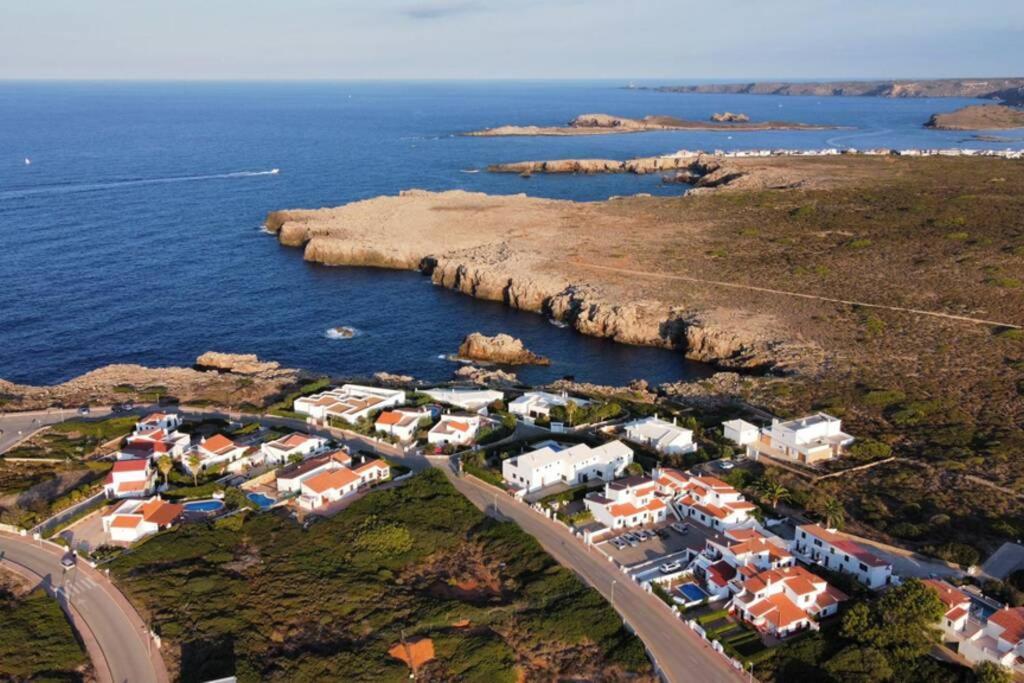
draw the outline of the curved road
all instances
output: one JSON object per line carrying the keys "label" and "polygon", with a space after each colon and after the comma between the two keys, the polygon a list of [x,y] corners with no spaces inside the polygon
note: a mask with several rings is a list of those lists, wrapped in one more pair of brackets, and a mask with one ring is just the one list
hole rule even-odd
{"label": "curved road", "polygon": [[[88,626],[102,651],[114,683],[165,683],[170,679],[156,647],[149,642],[147,627],[125,598],[102,574],[80,561],[75,568],[65,573],[60,561],[62,552],[46,543],[39,544],[30,538],[0,532],[0,557],[22,566],[62,592],[66,596]],[[95,663],[97,669],[102,668],[102,663]]]}
{"label": "curved road", "polygon": [[571,569],[602,594],[636,633],[651,652],[669,682],[699,681],[703,683],[722,682],[734,683],[747,679],[747,675],[734,669],[704,641],[670,611],[661,600],[632,581],[597,551],[590,551],[564,527],[544,517],[521,503],[512,500],[502,491],[471,478],[455,476],[447,457],[430,459],[431,464],[442,470],[460,493],[489,515],[511,520],[532,536],[562,565]]}

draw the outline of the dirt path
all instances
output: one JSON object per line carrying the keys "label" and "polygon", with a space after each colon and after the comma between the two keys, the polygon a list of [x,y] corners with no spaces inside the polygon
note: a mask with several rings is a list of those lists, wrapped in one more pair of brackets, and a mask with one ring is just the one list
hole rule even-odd
{"label": "dirt path", "polygon": [[1024,329],[1022,325],[926,310],[856,301],[828,297],[817,295],[707,279],[680,275],[665,274],[596,264],[584,261],[574,261],[575,265],[611,272],[641,277],[688,282],[787,296],[838,304],[907,313],[981,325],[1017,329]]}

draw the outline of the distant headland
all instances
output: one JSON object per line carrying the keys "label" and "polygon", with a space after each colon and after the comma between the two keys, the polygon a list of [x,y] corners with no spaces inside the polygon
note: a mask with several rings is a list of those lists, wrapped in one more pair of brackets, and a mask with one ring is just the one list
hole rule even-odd
{"label": "distant headland", "polygon": [[[662,86],[648,89],[664,92],[707,94],[736,94],[810,96],[820,97],[829,96],[922,97],[959,97],[997,100],[1013,106],[1024,106],[1024,78],[970,78],[964,79],[886,80],[871,81],[759,82]],[[630,85],[630,89],[641,89]]]}
{"label": "distant headland", "polygon": [[485,137],[528,136],[570,136],[599,135],[681,130],[690,131],[755,131],[778,130],[828,130],[836,127],[832,126],[778,121],[752,122],[747,114],[728,112],[714,113],[707,121],[679,119],[674,117],[654,115],[639,119],[596,113],[579,115],[564,126],[526,126],[510,125],[469,132],[466,136]]}

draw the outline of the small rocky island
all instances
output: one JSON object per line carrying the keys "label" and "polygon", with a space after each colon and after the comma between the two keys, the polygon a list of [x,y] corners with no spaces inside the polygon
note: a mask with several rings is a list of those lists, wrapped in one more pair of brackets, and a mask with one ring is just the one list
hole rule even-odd
{"label": "small rocky island", "polygon": [[659,131],[755,131],[778,130],[827,130],[835,127],[819,125],[779,121],[753,122],[746,114],[728,112],[714,114],[706,121],[681,119],[669,116],[647,116],[641,119],[622,117],[600,113],[579,115],[564,126],[525,126],[509,125],[465,133],[469,136],[484,137],[525,136],[569,136],[619,134]]}
{"label": "small rocky island", "polygon": [[1019,128],[1024,128],[1024,109],[1000,104],[972,105],[951,112],[935,114],[925,123],[925,127],[941,130],[956,130],[963,131],[986,130],[1001,130]]}
{"label": "small rocky island", "polygon": [[487,336],[479,332],[474,332],[465,337],[458,350],[458,357],[464,359],[490,362],[508,365],[550,365],[550,360],[527,349],[521,340],[504,333],[493,336]]}

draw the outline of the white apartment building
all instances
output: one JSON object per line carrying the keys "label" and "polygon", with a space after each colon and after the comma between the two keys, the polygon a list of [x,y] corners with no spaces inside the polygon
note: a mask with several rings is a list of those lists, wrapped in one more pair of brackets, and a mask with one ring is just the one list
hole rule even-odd
{"label": "white apartment building", "polygon": [[652,474],[662,494],[669,497],[679,517],[689,519],[716,530],[724,530],[753,525],[755,521],[751,514],[756,506],[743,498],[742,494],[732,486],[715,477],[707,476],[695,476],[670,468],[657,468]]}
{"label": "white apartment building", "polygon": [[339,419],[352,424],[374,412],[404,404],[406,400],[405,391],[359,385],[347,384],[339,388],[296,399],[293,403],[294,412],[307,415],[318,422],[325,422],[331,418]]}
{"label": "white apartment building", "polygon": [[403,443],[407,443],[413,441],[421,421],[426,420],[433,420],[433,411],[427,408],[399,408],[381,413],[375,423],[375,431],[393,436]]}
{"label": "white apartment building", "polygon": [[439,388],[424,390],[423,393],[440,403],[457,407],[467,411],[476,412],[480,411],[496,401],[504,400],[504,392],[488,389],[480,389],[468,387],[453,387],[451,388]]}
{"label": "white apartment building", "polygon": [[541,417],[550,418],[551,409],[557,406],[564,407],[570,403],[580,406],[587,406],[590,402],[584,399],[572,397],[565,393],[557,394],[540,391],[534,391],[526,393],[510,402],[508,408],[511,413],[529,421]]}
{"label": "white apartment building", "polygon": [[467,445],[473,442],[483,425],[485,419],[478,415],[451,415],[447,414],[441,416],[439,422],[428,431],[428,443],[435,445]]}
{"label": "white apartment building", "polygon": [[792,550],[799,558],[810,563],[817,563],[828,569],[852,574],[862,583],[872,589],[877,589],[890,584],[892,576],[892,565],[869,551],[863,546],[830,530],[825,529],[815,524],[797,526]]}
{"label": "white apartment building", "polygon": [[853,443],[854,438],[841,430],[841,420],[824,413],[820,412],[813,415],[787,421],[773,420],[771,426],[762,429],[757,440],[747,445],[748,455],[756,459],[760,455],[809,465],[838,457]]}
{"label": "white apartment building", "polygon": [[272,465],[277,465],[285,463],[295,454],[305,459],[326,449],[327,445],[327,439],[296,432],[272,441],[261,444],[260,449],[265,462]]}
{"label": "white apartment building", "polygon": [[625,439],[631,442],[647,446],[659,453],[669,455],[691,453],[697,450],[697,446],[693,441],[693,431],[676,425],[675,421],[668,422],[655,416],[635,420],[625,425]]}
{"label": "white apartment building", "polygon": [[649,476],[634,476],[605,484],[603,493],[591,492],[584,499],[584,505],[592,514],[595,520],[609,529],[618,529],[659,523],[666,519],[668,506],[657,494],[657,486]]}
{"label": "white apartment building", "polygon": [[532,492],[552,484],[563,482],[571,486],[595,479],[610,481],[621,475],[633,460],[633,451],[620,441],[613,441],[594,448],[584,444],[578,444],[563,450],[556,446],[549,446],[505,460],[502,465],[503,477],[510,487],[520,494]]}

